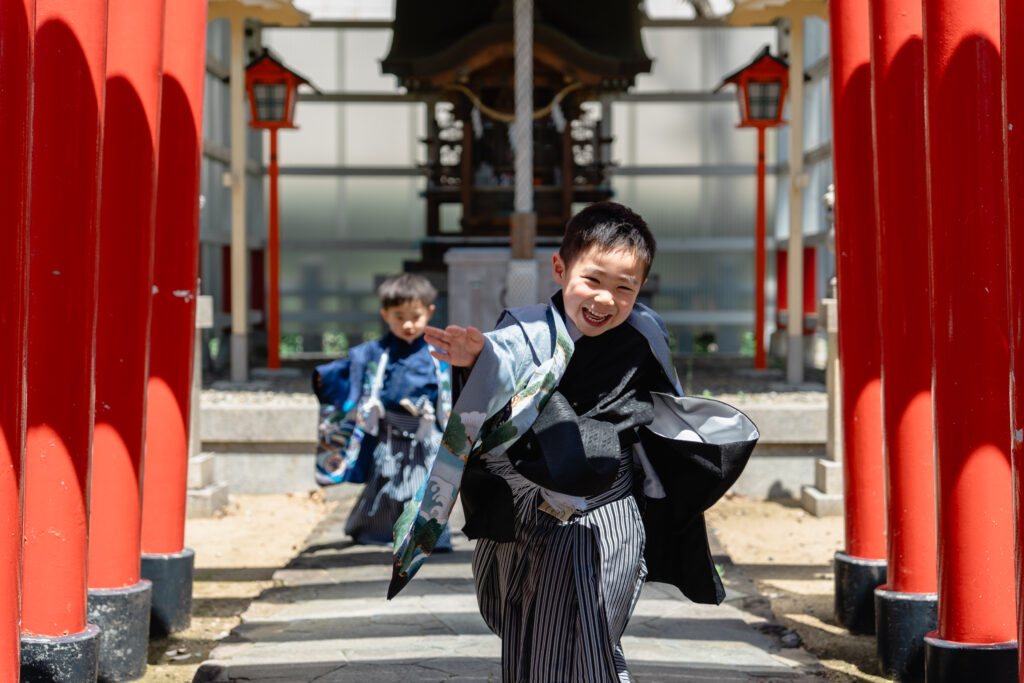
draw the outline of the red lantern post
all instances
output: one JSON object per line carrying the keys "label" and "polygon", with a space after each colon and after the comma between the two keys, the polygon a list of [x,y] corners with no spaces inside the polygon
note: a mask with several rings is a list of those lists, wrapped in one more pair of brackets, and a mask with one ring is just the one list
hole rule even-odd
{"label": "red lantern post", "polygon": [[31,170],[30,288],[28,326],[27,388],[21,664],[22,680],[93,680],[97,671],[98,627],[86,623],[86,583],[89,470],[92,444],[101,125],[103,113],[107,0],[37,0],[33,85],[33,128]]}
{"label": "red lantern post", "polygon": [[920,679],[924,673],[924,636],[936,626],[937,593],[934,480],[932,437],[930,325],[927,244],[928,231],[925,165],[922,6],[920,0],[871,0],[872,69],[872,105],[874,121],[875,190],[878,204],[879,306],[883,330],[881,364],[884,427],[883,438],[888,524],[887,583],[874,591],[878,659],[883,673],[899,680]]}
{"label": "red lantern post", "polygon": [[837,622],[854,633],[871,633],[875,631],[874,590],[886,580],[886,544],[885,493],[882,435],[876,227],[870,86],[870,46],[868,4],[862,0],[830,0],[829,5],[831,44],[833,140],[839,355],[842,400],[845,548],[835,556],[835,613]]}
{"label": "red lantern post", "polygon": [[268,349],[268,368],[280,369],[279,288],[279,221],[278,188],[279,168],[277,158],[277,133],[280,128],[294,128],[294,112],[298,97],[297,87],[301,84],[309,84],[308,80],[285,67],[266,50],[246,68],[246,88],[250,104],[250,127],[270,130],[270,158],[268,170],[269,192],[268,249],[267,343]]}
{"label": "red lantern post", "polygon": [[1011,471],[1010,467],[1011,429],[1008,383],[1009,372],[1006,231],[1000,52],[1000,3],[996,0],[931,0],[924,4],[924,46],[926,77],[927,161],[930,209],[931,290],[933,330],[933,399],[937,478],[938,575],[938,629],[926,638],[925,669],[929,683],[971,680],[998,682],[1017,680],[1016,624]]}
{"label": "red lantern post", "polygon": [[18,680],[20,663],[21,570],[23,479],[25,432],[25,379],[28,284],[29,208],[34,14],[34,0],[21,0],[13,2],[0,2],[0,91],[3,95],[3,104],[0,108],[0,158],[6,160],[5,181],[0,184],[0,220],[5,247],[0,253],[0,290],[5,298],[5,305],[0,306],[0,377],[0,447],[0,572],[0,680],[13,681]]}
{"label": "red lantern post", "polygon": [[93,448],[88,575],[90,622],[101,627],[99,671],[102,680],[129,680],[141,676],[146,669],[152,584],[140,578],[141,491],[153,265],[153,238],[155,214],[156,152],[162,53],[163,1],[109,0],[108,17],[106,109],[104,125],[100,262],[96,366],[96,410]]}
{"label": "red lantern post", "polygon": [[142,576],[153,582],[151,632],[162,635],[183,630],[190,624],[194,552],[183,546],[187,491],[188,436],[198,274],[200,161],[202,148],[202,103],[204,82],[207,4],[206,0],[173,0],[166,3],[165,10],[157,185],[154,281],[147,398],[142,518]]}
{"label": "red lantern post", "polygon": [[766,358],[764,341],[766,260],[765,249],[766,228],[765,209],[765,129],[783,124],[782,114],[788,82],[788,66],[785,62],[770,55],[769,49],[766,45],[751,63],[726,78],[716,91],[731,83],[736,85],[741,120],[737,127],[753,127],[757,129],[758,141],[756,222],[755,231],[755,355],[754,368],[762,370],[766,368]]}

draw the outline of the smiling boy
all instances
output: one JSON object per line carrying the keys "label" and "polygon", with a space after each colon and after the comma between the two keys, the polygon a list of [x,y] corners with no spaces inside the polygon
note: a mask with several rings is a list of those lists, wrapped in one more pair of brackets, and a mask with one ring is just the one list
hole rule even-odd
{"label": "smiling boy", "polygon": [[467,522],[463,532],[476,539],[473,572],[481,615],[502,641],[503,681],[589,681],[630,680],[620,640],[646,579],[674,583],[693,601],[719,603],[725,594],[710,555],[702,513],[733,482],[757,440],[757,428],[737,410],[716,402],[681,397],[661,317],[635,300],[649,273],[656,244],[644,220],[625,206],[608,202],[589,205],[570,220],[559,252],[553,258],[553,276],[560,289],[548,303],[504,311],[495,331],[484,334],[472,328],[425,329],[435,357],[468,371],[428,482],[395,526],[395,565],[389,598],[407,583],[424,559],[460,488]]}

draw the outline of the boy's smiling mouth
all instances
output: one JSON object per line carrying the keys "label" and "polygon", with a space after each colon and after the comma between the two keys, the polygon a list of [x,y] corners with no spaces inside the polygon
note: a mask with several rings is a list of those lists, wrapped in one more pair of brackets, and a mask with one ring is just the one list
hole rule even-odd
{"label": "boy's smiling mouth", "polygon": [[597,315],[585,307],[581,307],[581,311],[584,321],[593,326],[599,326],[605,323],[612,317],[611,313],[603,315]]}

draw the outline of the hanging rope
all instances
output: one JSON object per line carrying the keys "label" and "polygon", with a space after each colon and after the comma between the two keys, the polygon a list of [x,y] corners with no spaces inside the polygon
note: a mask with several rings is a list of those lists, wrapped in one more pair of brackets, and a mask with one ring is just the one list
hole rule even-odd
{"label": "hanging rope", "polygon": [[[490,119],[505,123],[512,123],[515,119],[515,114],[502,112],[485,105],[476,94],[466,86],[459,84],[449,84],[443,87],[448,90],[453,90],[463,93],[479,111]],[[570,93],[581,88],[583,84],[577,81],[570,84],[557,93],[549,104],[544,107],[533,112],[532,119],[537,120],[552,114],[553,108],[558,105]]]}

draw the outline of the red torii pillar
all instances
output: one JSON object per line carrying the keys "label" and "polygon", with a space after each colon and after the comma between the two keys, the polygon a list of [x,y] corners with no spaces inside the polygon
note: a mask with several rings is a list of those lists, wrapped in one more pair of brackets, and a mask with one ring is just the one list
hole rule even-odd
{"label": "red torii pillar", "polygon": [[870,47],[868,3],[863,0],[829,0],[831,50],[836,252],[844,455],[843,464],[845,506],[845,549],[835,555],[835,615],[838,623],[853,633],[873,633],[875,628],[873,591],[886,580],[885,490],[882,445],[880,361],[875,199],[873,182],[872,129],[870,103]]}
{"label": "red torii pillar", "polygon": [[[1018,273],[1024,258],[1024,142],[1021,138],[1024,133],[1024,50],[1019,37],[1024,29],[1024,5],[1016,0],[1002,0],[1002,7],[1003,112],[1004,164],[1007,192],[1010,335],[1012,452],[1014,500],[1017,595],[1019,600],[1024,594],[1024,469],[1024,383],[1016,379],[1017,373],[1024,373],[1024,276]],[[1024,610],[1019,602],[1017,616],[1017,643],[1024,641]],[[1018,648],[1018,671],[1024,671],[1024,653]],[[1008,36],[1018,36],[1011,41]]]}
{"label": "red torii pillar", "polygon": [[33,34],[34,0],[0,1],[0,91],[3,95],[3,104],[0,108],[0,157],[7,164],[4,182],[0,183],[0,223],[5,247],[0,252],[0,292],[4,302],[0,307],[0,423],[0,568],[0,680],[17,681],[20,667],[20,640],[22,516],[22,494],[25,430],[25,376],[28,285],[29,189]]}
{"label": "red torii pillar", "polygon": [[934,429],[937,473],[938,571],[938,629],[926,637],[925,672],[929,683],[973,680],[989,683],[1017,680],[1016,624],[1011,470],[1010,465],[1011,430],[1008,383],[1009,376],[1006,225],[1001,93],[1000,0],[929,0],[924,3],[924,27],[931,270]]}
{"label": "red torii pillar", "polygon": [[198,272],[198,207],[202,142],[202,106],[205,72],[206,0],[173,0],[166,3],[165,18],[156,223],[154,281],[149,374],[147,399],[142,519],[142,575],[153,582],[151,633],[163,636],[189,627],[194,553],[183,545],[187,488],[188,432]]}
{"label": "red torii pillar", "polygon": [[93,421],[94,364],[98,239],[98,201],[105,62],[106,0],[37,0],[33,85],[33,128],[31,165],[30,282],[28,332],[26,433],[21,681],[86,681],[97,676],[98,627],[86,623],[86,580],[89,472]]}
{"label": "red torii pillar", "polygon": [[90,501],[88,573],[88,618],[100,628],[99,676],[104,680],[128,680],[140,677],[146,670],[152,583],[140,578],[141,496],[150,314],[151,309],[156,182],[156,150],[162,53],[163,0],[109,0],[102,186],[100,217],[101,233],[96,355],[95,421]]}
{"label": "red torii pillar", "polygon": [[921,0],[871,0],[872,70],[872,103],[874,122],[875,186],[878,206],[879,304],[882,327],[881,370],[888,530],[887,583],[875,590],[877,649],[881,673],[898,680],[919,680],[924,674],[924,636],[936,627],[937,594],[934,471],[932,438],[930,309],[927,241],[928,235],[924,124],[924,74]]}

